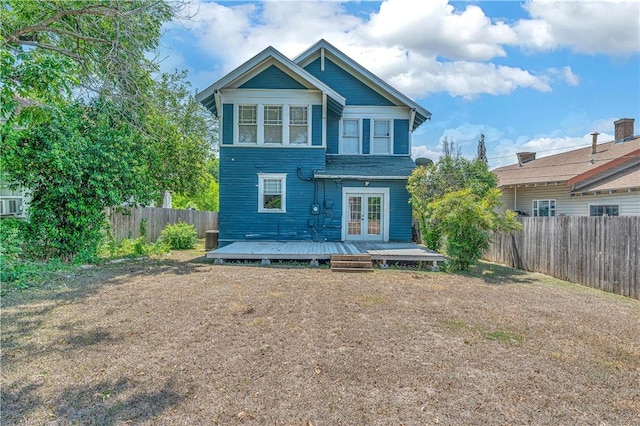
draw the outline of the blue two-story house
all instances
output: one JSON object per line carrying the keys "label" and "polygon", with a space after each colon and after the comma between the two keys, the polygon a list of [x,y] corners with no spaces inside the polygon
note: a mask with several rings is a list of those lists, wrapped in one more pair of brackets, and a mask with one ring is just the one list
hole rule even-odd
{"label": "blue two-story house", "polygon": [[297,240],[320,241],[412,241],[412,212],[405,184],[415,165],[410,156],[412,132],[430,117],[431,113],[377,77],[324,40],[321,40],[292,61],[270,46],[201,92],[195,97],[220,120],[220,183],[219,240],[221,246],[237,241],[254,240],[276,241]]}

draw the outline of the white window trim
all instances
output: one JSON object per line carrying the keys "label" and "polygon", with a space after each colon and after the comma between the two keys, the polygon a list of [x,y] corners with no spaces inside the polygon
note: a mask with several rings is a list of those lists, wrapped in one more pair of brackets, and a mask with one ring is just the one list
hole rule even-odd
{"label": "white window trim", "polygon": [[[371,124],[370,127],[369,149],[370,155],[394,155],[394,146],[393,139],[394,141],[393,126],[393,119],[389,118],[372,118],[370,121]],[[380,153],[374,152],[375,126],[376,121],[384,121],[388,122],[389,126],[389,151],[384,153]]]}
{"label": "white window trim", "polygon": [[[263,213],[286,213],[286,183],[287,173],[258,173],[258,212]],[[281,208],[279,209],[265,209],[263,200],[264,194],[264,187],[263,183],[264,179],[281,179],[281,185],[282,195]]]}
{"label": "white window trim", "polygon": [[[556,217],[558,208],[557,201],[556,199],[536,199],[532,200],[532,216],[535,217]],[[541,202],[545,202],[545,201],[549,203],[549,216],[541,216],[536,214],[536,212],[539,212],[539,203]],[[554,205],[553,210],[551,207],[551,203],[553,201]],[[551,214],[552,209],[553,211],[554,215],[551,215]]]}
{"label": "white window trim", "polygon": [[[339,154],[348,155],[357,155],[362,154],[363,128],[362,118],[348,117],[343,117],[339,122]],[[356,121],[358,126],[358,153],[344,152],[344,133],[343,124],[345,120],[352,121]]]}
{"label": "white window trim", "polygon": [[[262,115],[260,106],[256,104],[246,103],[242,103],[234,105],[234,139],[233,143],[237,145],[244,146],[255,146],[261,137],[261,128],[260,124]],[[241,106],[251,106],[256,107],[256,137],[257,141],[249,143],[247,142],[239,142],[240,115],[239,111]]]}
{"label": "white window trim", "polygon": [[[238,146],[247,146],[280,147],[284,146],[295,147],[312,147],[312,104],[290,103],[292,104],[282,103],[253,103],[243,102],[234,104],[234,130],[233,145]],[[307,144],[289,143],[289,126],[290,106],[303,106],[307,107]],[[282,143],[265,143],[264,138],[264,106],[277,106],[282,107]],[[256,112],[257,128],[257,143],[239,143],[239,106],[255,106],[257,110]]]}
{"label": "white window trim", "polygon": [[[606,202],[588,203],[588,209],[587,213],[589,217],[602,217],[600,216],[591,216],[591,208],[600,206],[605,207],[614,207],[614,206],[618,208],[618,216],[620,216],[620,204],[618,203],[608,203],[605,201]],[[610,217],[616,217],[614,216],[607,216]]]}
{"label": "white window trim", "polygon": [[[287,145],[296,146],[312,146],[311,135],[312,105],[302,104],[286,104],[286,113],[283,117],[283,120],[286,124],[286,131],[283,131],[286,133]],[[290,107],[307,107],[307,142],[304,144],[294,143],[290,143],[290,129],[292,125],[290,121]]]}

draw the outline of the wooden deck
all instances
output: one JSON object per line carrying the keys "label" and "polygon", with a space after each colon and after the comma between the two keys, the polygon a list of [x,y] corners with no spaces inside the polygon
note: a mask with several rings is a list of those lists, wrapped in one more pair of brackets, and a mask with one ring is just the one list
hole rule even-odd
{"label": "wooden deck", "polygon": [[389,263],[406,261],[431,263],[436,268],[438,263],[445,260],[444,256],[421,245],[410,243],[378,242],[325,242],[291,241],[284,242],[278,241],[248,241],[244,242],[236,242],[206,253],[207,258],[215,259],[217,263],[221,263],[225,260],[260,260],[263,264],[267,264],[274,260],[308,260],[313,265],[317,265],[318,261],[330,259],[332,254],[369,254],[372,260],[377,261],[384,265]]}

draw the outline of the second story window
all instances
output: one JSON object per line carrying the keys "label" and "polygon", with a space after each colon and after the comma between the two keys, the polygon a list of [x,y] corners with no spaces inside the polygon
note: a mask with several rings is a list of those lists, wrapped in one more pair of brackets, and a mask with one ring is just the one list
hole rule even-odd
{"label": "second story window", "polygon": [[249,143],[253,144],[257,143],[257,105],[238,105],[238,143]]}
{"label": "second story window", "polygon": [[373,120],[373,140],[371,154],[391,154],[391,131],[390,120]]}
{"label": "second story window", "polygon": [[282,144],[283,140],[283,133],[282,106],[266,105],[264,108],[264,143],[271,143]]}
{"label": "second story window", "polygon": [[308,106],[290,106],[289,111],[289,143],[299,145],[304,144],[308,144],[309,137],[308,126]]}
{"label": "second story window", "polygon": [[341,150],[340,150],[342,154],[358,154],[359,152],[360,141],[359,122],[357,119],[346,119],[342,121],[342,131]]}

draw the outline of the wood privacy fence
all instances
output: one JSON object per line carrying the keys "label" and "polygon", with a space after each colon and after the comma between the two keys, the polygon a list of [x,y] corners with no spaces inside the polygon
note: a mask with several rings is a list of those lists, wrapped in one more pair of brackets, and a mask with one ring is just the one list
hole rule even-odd
{"label": "wood privacy fence", "polygon": [[508,265],[516,268],[543,273],[554,277],[630,297],[640,299],[640,217],[554,217],[552,218],[518,218],[523,226],[522,231],[513,235],[497,234],[485,256],[486,260]]}
{"label": "wood privacy fence", "polygon": [[114,238],[118,243],[127,238],[138,238],[140,235],[140,226],[143,221],[146,225],[146,236],[147,241],[152,242],[156,241],[167,224],[174,224],[180,221],[194,225],[198,234],[198,238],[204,238],[206,230],[218,230],[218,212],[210,211],[183,210],[164,208],[140,207],[138,208],[129,208],[121,212],[111,208],[106,209],[107,217],[110,223],[111,231]]}

